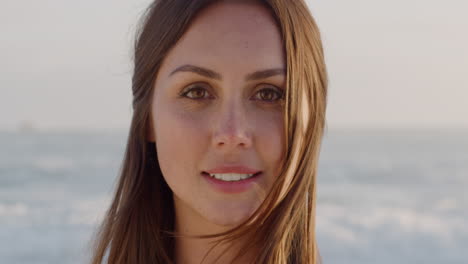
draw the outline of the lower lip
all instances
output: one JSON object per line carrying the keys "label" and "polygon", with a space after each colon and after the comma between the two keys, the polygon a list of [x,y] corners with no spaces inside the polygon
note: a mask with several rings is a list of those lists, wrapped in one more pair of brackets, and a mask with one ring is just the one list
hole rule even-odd
{"label": "lower lip", "polygon": [[262,173],[260,173],[247,179],[236,181],[223,181],[210,176],[210,175],[204,173],[200,174],[217,190],[224,193],[228,193],[231,194],[244,192],[251,188],[254,183],[257,182]]}

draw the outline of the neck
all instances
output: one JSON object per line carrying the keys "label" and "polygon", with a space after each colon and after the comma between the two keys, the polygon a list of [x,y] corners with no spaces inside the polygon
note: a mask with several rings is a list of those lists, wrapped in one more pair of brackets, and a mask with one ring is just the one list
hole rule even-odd
{"label": "neck", "polygon": [[[217,234],[228,230],[233,227],[225,226],[220,226],[209,222],[196,212],[189,208],[181,201],[174,197],[175,215],[176,220],[175,229],[176,232],[184,236],[205,235]],[[201,239],[197,238],[177,237],[175,243],[175,264],[200,264],[208,251],[215,245],[215,241],[221,238],[217,238]],[[224,243],[221,243],[210,251],[209,255],[207,255],[203,263],[209,264],[216,263],[227,263],[238,264],[251,263],[248,261],[253,259],[251,255],[243,255],[241,259],[234,259],[240,244],[243,241],[239,241],[234,244],[228,245]],[[226,250],[226,251],[218,260],[217,258]]]}

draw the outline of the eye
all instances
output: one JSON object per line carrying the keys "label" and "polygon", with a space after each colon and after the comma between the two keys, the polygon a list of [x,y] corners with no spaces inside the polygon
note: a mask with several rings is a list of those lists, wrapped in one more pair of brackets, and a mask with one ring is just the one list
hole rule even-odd
{"label": "eye", "polygon": [[283,92],[278,88],[274,88],[270,87],[272,88],[266,88],[259,90],[255,96],[256,99],[268,102],[274,102],[283,99]]}
{"label": "eye", "polygon": [[205,88],[198,84],[196,84],[191,86],[190,86],[186,89],[184,89],[180,96],[195,100],[209,99],[210,97],[208,92]]}

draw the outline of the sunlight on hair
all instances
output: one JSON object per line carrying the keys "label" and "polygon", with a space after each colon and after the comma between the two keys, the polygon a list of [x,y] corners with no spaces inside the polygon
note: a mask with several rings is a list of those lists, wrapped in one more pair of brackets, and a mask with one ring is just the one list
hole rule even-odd
{"label": "sunlight on hair", "polygon": [[291,163],[286,173],[284,183],[280,194],[277,200],[275,205],[277,205],[286,195],[289,191],[292,182],[298,166],[300,155],[301,149],[304,148],[303,143],[307,129],[307,124],[309,123],[310,115],[310,105],[307,99],[308,98],[306,89],[303,89],[299,107],[297,108],[302,110],[299,114],[298,112],[299,119],[302,118],[302,122],[303,123],[299,122],[299,128],[296,132],[295,139],[297,140],[295,146],[297,146],[293,151],[292,155]]}

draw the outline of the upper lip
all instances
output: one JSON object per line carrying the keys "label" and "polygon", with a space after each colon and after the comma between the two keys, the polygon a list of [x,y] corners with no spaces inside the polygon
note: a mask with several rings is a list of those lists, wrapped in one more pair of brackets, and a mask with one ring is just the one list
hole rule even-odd
{"label": "upper lip", "polygon": [[260,170],[253,169],[246,166],[238,165],[234,166],[220,166],[203,172],[206,172],[210,174],[230,173],[247,174],[255,174],[261,172]]}

